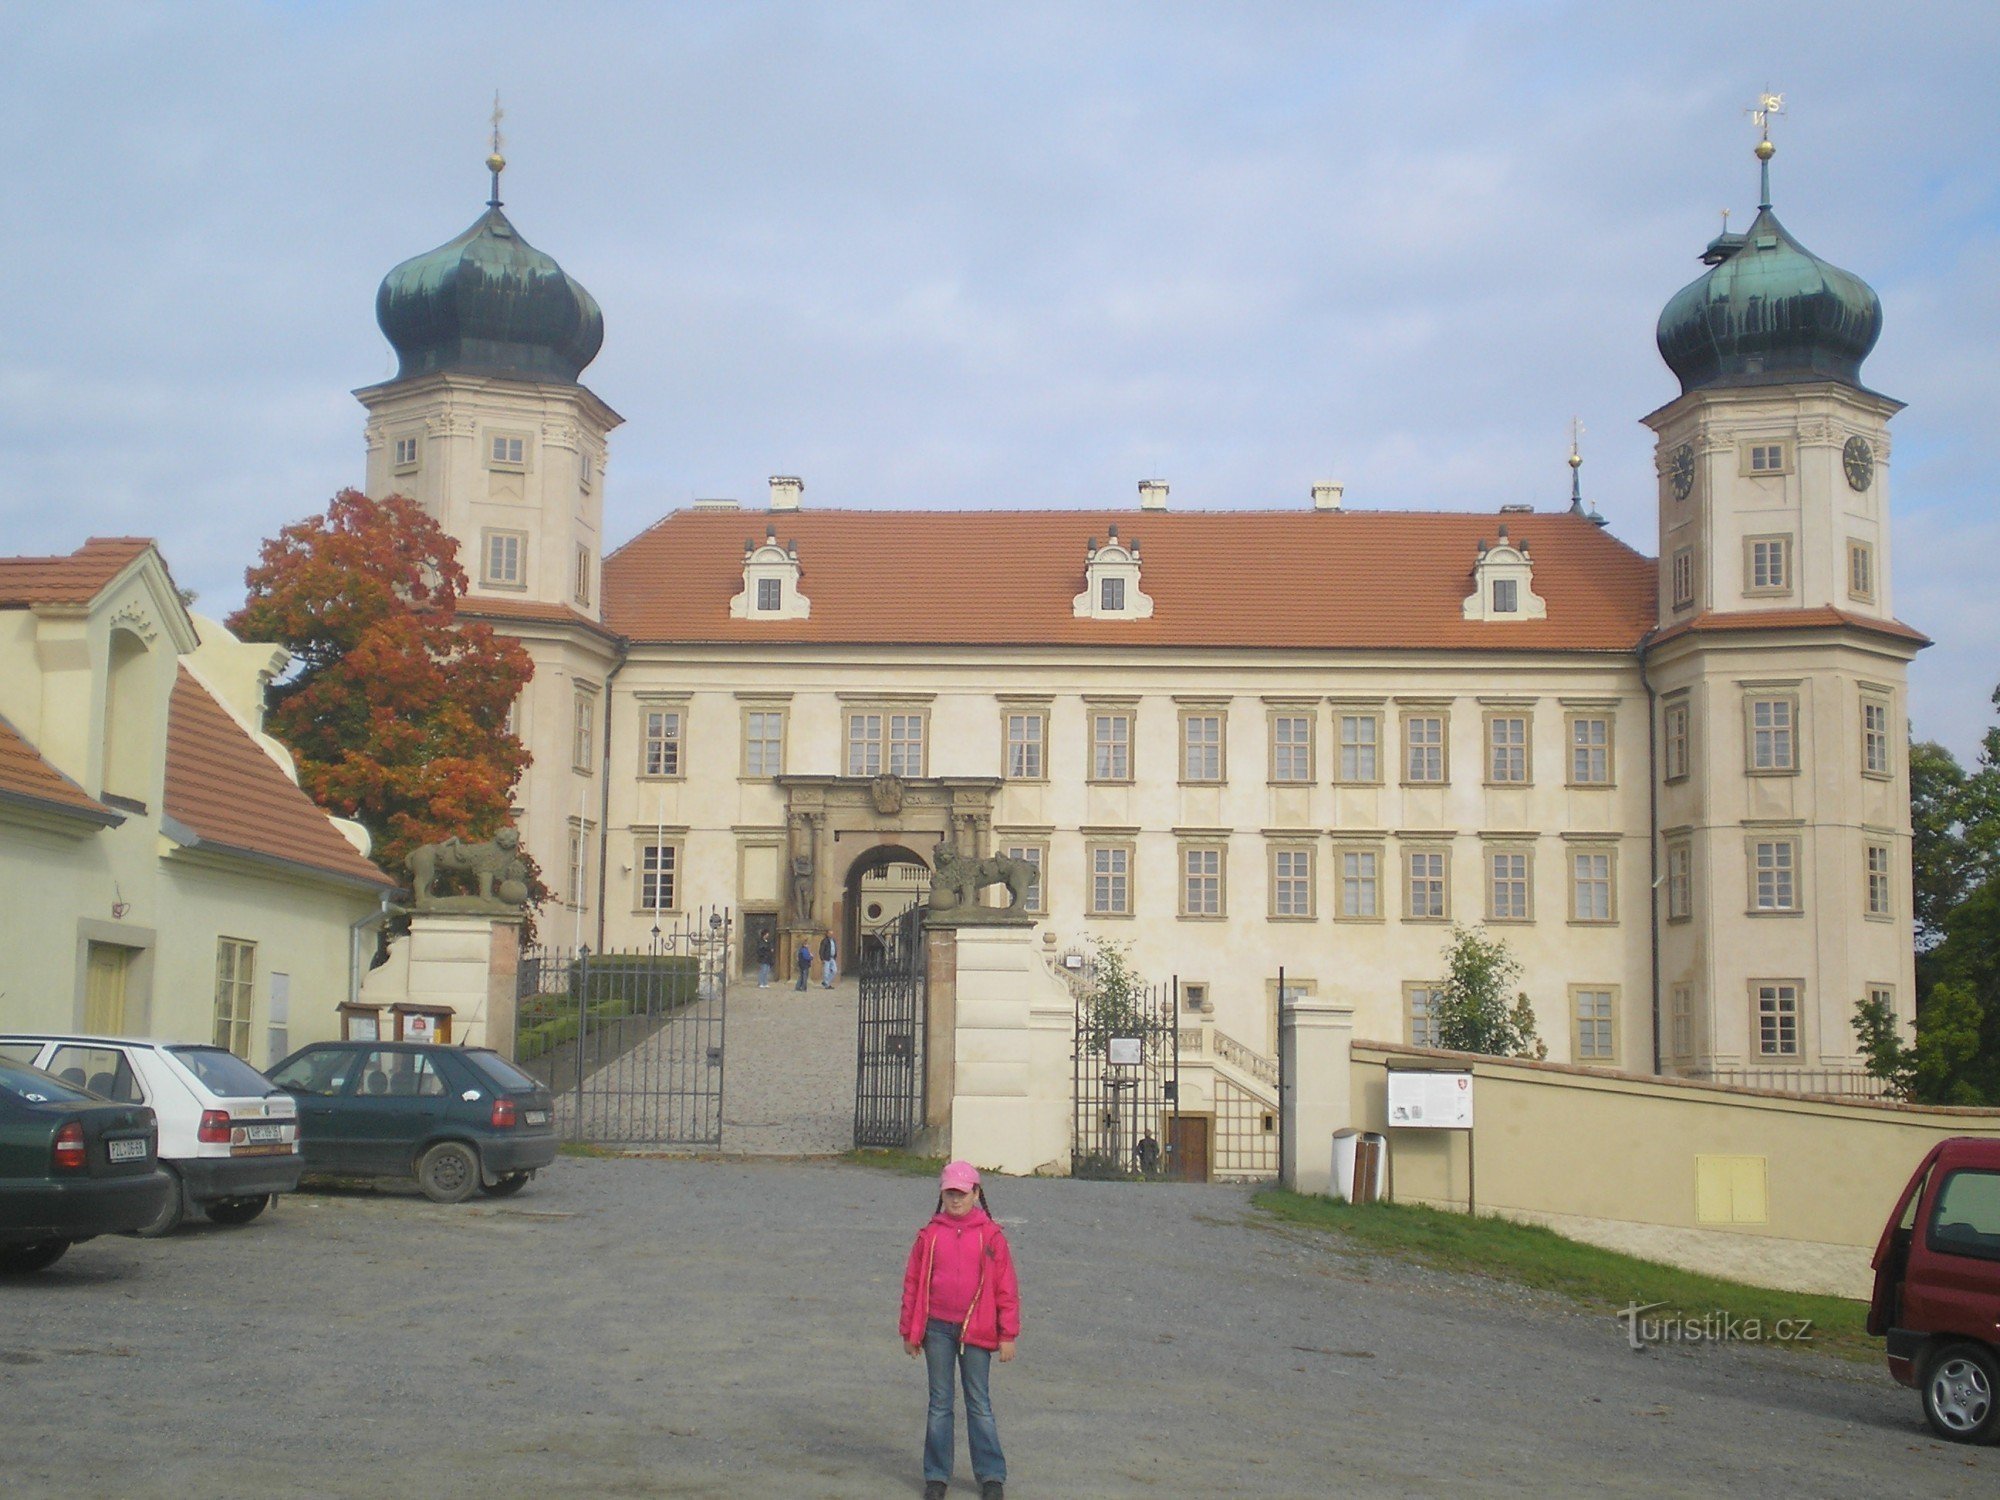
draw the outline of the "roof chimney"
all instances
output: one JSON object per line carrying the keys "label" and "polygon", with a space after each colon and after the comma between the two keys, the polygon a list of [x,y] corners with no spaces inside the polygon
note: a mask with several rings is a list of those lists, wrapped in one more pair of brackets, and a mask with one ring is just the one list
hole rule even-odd
{"label": "roof chimney", "polygon": [[770,491],[770,509],[774,511],[795,511],[801,508],[801,499],[804,487],[802,479],[792,476],[772,476],[769,481]]}
{"label": "roof chimney", "polygon": [[1313,509],[1321,511],[1340,511],[1344,489],[1344,484],[1340,482],[1323,481],[1312,484],[1311,494]]}
{"label": "roof chimney", "polygon": [[1138,485],[1140,505],[1143,510],[1166,510],[1168,501],[1169,485],[1165,480],[1141,480]]}

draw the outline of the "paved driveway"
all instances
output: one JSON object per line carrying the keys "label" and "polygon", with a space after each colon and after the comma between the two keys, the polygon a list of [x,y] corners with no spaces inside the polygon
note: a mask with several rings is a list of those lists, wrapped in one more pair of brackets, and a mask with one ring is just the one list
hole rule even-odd
{"label": "paved driveway", "polygon": [[[514,1200],[446,1209],[394,1194],[305,1195],[240,1231],[201,1226],[163,1242],[93,1241],[41,1277],[0,1288],[0,1460],[7,1495],[897,1496],[917,1493],[923,1381],[893,1332],[903,1254],[933,1200],[928,1181],[828,1162],[565,1159]],[[1876,1369],[1743,1348],[1633,1354],[1615,1323],[1483,1282],[1345,1260],[1319,1240],[1261,1223],[1238,1188],[998,1180],[991,1195],[1017,1246],[1027,1316],[1019,1361],[996,1369],[995,1397],[1018,1497],[1618,1492],[1993,1495],[2000,1450],[1966,1451],[1928,1438],[1913,1398]]]}

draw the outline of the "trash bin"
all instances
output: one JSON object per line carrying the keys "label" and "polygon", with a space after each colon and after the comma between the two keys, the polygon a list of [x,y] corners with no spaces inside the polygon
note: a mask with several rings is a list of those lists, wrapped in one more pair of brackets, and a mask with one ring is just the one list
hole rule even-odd
{"label": "trash bin", "polygon": [[1346,1201],[1360,1203],[1379,1201],[1385,1196],[1387,1181],[1387,1140],[1379,1133],[1343,1129],[1332,1136],[1332,1178],[1335,1196]]}

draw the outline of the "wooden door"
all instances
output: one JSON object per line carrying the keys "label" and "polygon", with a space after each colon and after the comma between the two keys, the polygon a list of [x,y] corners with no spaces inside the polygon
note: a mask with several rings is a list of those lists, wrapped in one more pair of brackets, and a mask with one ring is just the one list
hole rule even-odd
{"label": "wooden door", "polygon": [[1185,1181],[1208,1182],[1210,1171],[1210,1118],[1203,1116],[1182,1115],[1170,1120],[1170,1145],[1173,1149],[1177,1172]]}
{"label": "wooden door", "polygon": [[88,945],[84,1029],[88,1035],[119,1036],[125,1031],[127,977],[134,949],[91,941]]}

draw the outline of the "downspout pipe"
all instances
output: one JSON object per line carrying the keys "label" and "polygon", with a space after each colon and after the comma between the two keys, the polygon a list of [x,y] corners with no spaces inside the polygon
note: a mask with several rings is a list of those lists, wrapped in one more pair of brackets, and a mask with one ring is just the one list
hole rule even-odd
{"label": "downspout pipe", "polygon": [[602,741],[599,834],[599,879],[597,891],[596,949],[601,955],[606,941],[608,878],[608,819],[611,788],[613,706],[614,702],[613,684],[630,659],[621,644],[618,657],[604,678],[604,719]]}
{"label": "downspout pipe", "polygon": [[348,1005],[358,1005],[363,978],[362,949],[362,934],[364,929],[379,929],[391,914],[391,893],[385,890],[379,896],[379,910],[364,915],[351,923],[349,929],[349,964]]}

